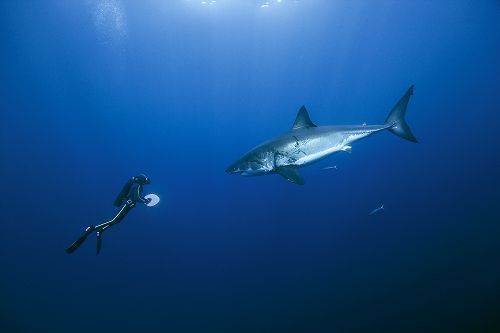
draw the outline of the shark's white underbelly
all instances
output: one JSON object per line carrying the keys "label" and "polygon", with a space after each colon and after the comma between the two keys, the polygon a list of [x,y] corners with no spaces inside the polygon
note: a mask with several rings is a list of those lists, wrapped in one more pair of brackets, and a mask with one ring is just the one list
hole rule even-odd
{"label": "shark's white underbelly", "polygon": [[337,147],[339,146],[335,146],[327,149],[310,153],[299,158],[294,164],[294,165],[301,166],[307,165],[314,162],[326,157],[338,151],[342,150],[342,148]]}
{"label": "shark's white underbelly", "polygon": [[294,143],[287,146],[284,151],[287,158],[282,163],[295,166],[303,166],[312,163],[329,155],[341,149],[340,144],[324,138],[310,138],[302,140],[298,140]]}
{"label": "shark's white underbelly", "polygon": [[337,133],[327,136],[300,141],[295,153],[295,162],[291,165],[300,166],[304,166],[320,160],[336,152],[345,150],[350,147],[349,145],[353,142],[362,138],[370,134],[371,133],[356,133]]}

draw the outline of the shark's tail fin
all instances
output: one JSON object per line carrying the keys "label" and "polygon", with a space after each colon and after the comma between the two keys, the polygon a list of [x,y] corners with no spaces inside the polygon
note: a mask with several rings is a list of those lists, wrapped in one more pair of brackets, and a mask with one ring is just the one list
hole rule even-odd
{"label": "shark's tail fin", "polygon": [[385,124],[390,126],[388,130],[397,135],[405,139],[413,142],[417,142],[417,140],[412,133],[410,128],[408,124],[406,123],[405,118],[406,109],[410,98],[413,93],[413,84],[406,92],[404,95],[393,108],[386,119]]}

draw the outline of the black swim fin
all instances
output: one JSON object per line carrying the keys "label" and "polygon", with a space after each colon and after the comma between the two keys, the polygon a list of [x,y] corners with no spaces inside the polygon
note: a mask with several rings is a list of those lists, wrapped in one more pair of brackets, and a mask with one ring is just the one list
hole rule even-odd
{"label": "black swim fin", "polygon": [[90,226],[86,228],[84,233],[72,244],[66,249],[66,253],[71,254],[69,253],[73,253],[77,248],[79,248],[82,244],[87,238],[87,237],[95,231],[95,227],[94,226]]}
{"label": "black swim fin", "polygon": [[97,241],[96,254],[97,256],[100,252],[102,245],[102,233],[103,232],[99,231],[97,233]]}

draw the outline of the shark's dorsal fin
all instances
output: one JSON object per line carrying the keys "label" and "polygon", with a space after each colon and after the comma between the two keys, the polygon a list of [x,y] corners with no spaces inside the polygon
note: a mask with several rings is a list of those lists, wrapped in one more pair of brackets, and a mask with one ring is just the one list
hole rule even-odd
{"label": "shark's dorsal fin", "polygon": [[302,106],[299,110],[292,128],[294,130],[303,128],[316,127],[317,127],[311,120],[305,106]]}
{"label": "shark's dorsal fin", "polygon": [[275,171],[279,174],[286,179],[293,183],[300,185],[304,185],[304,181],[297,168],[287,166],[283,167],[280,167]]}

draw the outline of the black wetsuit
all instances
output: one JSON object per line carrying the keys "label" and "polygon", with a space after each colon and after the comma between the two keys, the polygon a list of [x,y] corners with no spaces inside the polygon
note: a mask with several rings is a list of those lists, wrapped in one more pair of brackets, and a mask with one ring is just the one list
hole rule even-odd
{"label": "black wetsuit", "polygon": [[97,238],[97,245],[96,254],[100,253],[102,242],[102,233],[112,226],[121,222],[131,209],[135,207],[137,202],[147,204],[150,200],[143,197],[143,186],[150,183],[149,179],[143,175],[140,175],[132,178],[125,184],[114,203],[114,206],[121,207],[117,214],[112,219],[95,226],[91,226],[87,227],[82,235],[71,245],[66,250],[67,253],[72,253],[85,241],[88,236],[94,232],[96,232]]}

